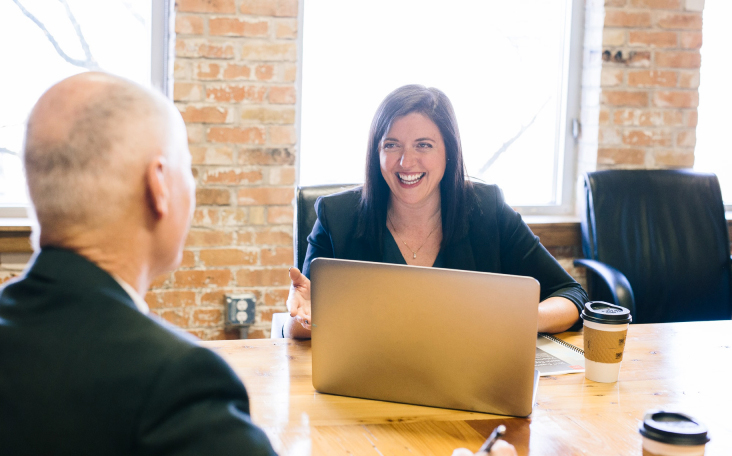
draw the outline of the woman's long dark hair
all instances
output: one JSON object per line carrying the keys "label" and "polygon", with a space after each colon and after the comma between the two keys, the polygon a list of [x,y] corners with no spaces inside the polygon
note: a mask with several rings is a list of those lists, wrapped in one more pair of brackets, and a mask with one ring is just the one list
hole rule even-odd
{"label": "woman's long dark hair", "polygon": [[366,171],[360,206],[360,212],[357,236],[366,238],[375,248],[381,249],[383,242],[383,229],[385,225],[390,190],[381,173],[379,151],[380,142],[387,133],[396,119],[411,113],[419,113],[431,119],[438,127],[445,143],[446,167],[444,175],[440,183],[442,227],[442,246],[447,246],[467,232],[468,199],[472,193],[470,182],[465,179],[466,175],[458,126],[452,105],[446,95],[436,88],[429,88],[419,85],[406,85],[395,90],[387,96],[376,111],[370,129],[366,162]]}

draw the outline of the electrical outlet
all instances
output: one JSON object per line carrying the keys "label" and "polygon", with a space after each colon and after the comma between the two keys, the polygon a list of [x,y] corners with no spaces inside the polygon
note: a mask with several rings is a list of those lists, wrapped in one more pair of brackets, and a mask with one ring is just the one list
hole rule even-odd
{"label": "electrical outlet", "polygon": [[225,295],[225,299],[227,307],[227,326],[250,326],[254,321],[255,316],[256,296],[251,293],[243,293],[245,294]]}

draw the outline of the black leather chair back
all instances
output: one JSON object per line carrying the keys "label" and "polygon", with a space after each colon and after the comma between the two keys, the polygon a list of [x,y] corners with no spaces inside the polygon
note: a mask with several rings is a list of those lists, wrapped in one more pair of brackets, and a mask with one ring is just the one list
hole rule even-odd
{"label": "black leather chair back", "polygon": [[715,175],[676,170],[611,170],[589,173],[585,177],[586,210],[582,222],[583,250],[586,258],[600,261],[617,269],[627,277],[635,297],[634,323],[646,323],[730,319],[732,315],[732,302],[730,288],[730,250],[728,230],[719,183]]}
{"label": "black leather chair back", "polygon": [[294,239],[294,261],[299,270],[302,271],[308,245],[307,238],[311,232],[317,217],[314,206],[316,200],[320,197],[344,191],[357,186],[357,184],[336,184],[332,185],[324,185],[316,186],[298,187],[296,193],[296,200],[294,230],[293,241]]}

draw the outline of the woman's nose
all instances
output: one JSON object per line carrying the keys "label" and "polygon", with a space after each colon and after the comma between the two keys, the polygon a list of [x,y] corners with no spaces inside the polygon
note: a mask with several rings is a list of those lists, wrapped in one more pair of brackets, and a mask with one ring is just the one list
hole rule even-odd
{"label": "woman's nose", "polygon": [[416,159],[416,151],[411,147],[406,147],[403,152],[400,160],[400,164],[402,168],[409,168],[415,165],[417,160]]}

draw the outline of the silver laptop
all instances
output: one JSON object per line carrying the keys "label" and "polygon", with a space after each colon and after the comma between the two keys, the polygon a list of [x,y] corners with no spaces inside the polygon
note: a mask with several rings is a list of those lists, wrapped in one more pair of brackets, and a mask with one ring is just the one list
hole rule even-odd
{"label": "silver laptop", "polygon": [[538,376],[534,369],[540,284],[530,277],[319,258],[311,266],[312,340],[312,369],[313,387],[320,392],[363,398],[524,417],[531,413]]}

